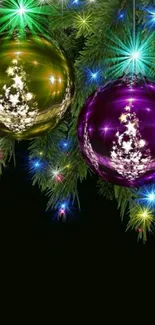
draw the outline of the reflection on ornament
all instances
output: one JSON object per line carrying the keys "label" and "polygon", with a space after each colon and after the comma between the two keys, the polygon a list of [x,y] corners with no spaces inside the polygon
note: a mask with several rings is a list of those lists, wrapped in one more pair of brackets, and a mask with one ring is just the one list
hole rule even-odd
{"label": "reflection on ornament", "polygon": [[73,85],[72,74],[69,64],[64,55],[52,41],[51,43],[42,37],[30,35],[27,39],[10,40],[4,36],[1,40],[1,50],[0,57],[1,61],[0,72],[0,128],[1,136],[8,133],[15,138],[20,139],[26,139],[35,137],[50,129],[54,128],[63,116],[71,102]]}
{"label": "reflection on ornament", "polygon": [[80,114],[78,128],[78,135],[81,149],[83,156],[88,164],[98,175],[104,179],[117,184],[125,186],[139,186],[152,181],[155,177],[155,146],[154,142],[155,134],[155,83],[147,81],[137,80],[134,84],[127,83],[120,78],[113,83],[100,88],[88,98]]}
{"label": "reflection on ornament", "polygon": [[55,82],[55,77],[54,76],[50,76],[50,81],[53,85]]}

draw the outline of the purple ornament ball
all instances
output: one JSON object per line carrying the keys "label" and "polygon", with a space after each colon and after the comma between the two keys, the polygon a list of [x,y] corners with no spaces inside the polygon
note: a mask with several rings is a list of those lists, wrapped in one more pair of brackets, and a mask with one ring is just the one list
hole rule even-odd
{"label": "purple ornament ball", "polygon": [[78,135],[81,152],[86,162],[92,170],[96,172],[103,179],[119,185],[131,187],[138,187],[151,182],[155,181],[155,82],[144,80],[137,80],[131,84],[121,78],[100,88],[88,98],[79,116],[78,129]]}

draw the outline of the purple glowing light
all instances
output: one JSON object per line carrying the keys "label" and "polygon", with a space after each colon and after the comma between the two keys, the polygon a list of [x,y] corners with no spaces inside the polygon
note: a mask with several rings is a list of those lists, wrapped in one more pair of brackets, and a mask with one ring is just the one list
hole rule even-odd
{"label": "purple glowing light", "polygon": [[103,130],[106,132],[109,130],[108,126],[107,128],[106,126]]}

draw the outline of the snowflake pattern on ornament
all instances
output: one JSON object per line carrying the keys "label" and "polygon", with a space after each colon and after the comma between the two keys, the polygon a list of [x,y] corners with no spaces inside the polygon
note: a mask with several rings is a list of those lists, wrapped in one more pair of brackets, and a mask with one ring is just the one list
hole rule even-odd
{"label": "snowflake pattern on ornament", "polygon": [[88,129],[88,125],[87,120],[84,127],[84,132],[83,136],[84,140],[84,151],[86,155],[90,161],[93,166],[99,171],[99,165],[98,160],[94,152],[91,144],[89,138],[88,130],[86,129]]}
{"label": "snowflake pattern on ornament", "polygon": [[145,141],[142,137],[139,130],[139,121],[137,117],[135,112],[132,112],[132,103],[125,107],[125,112],[120,117],[120,122],[125,126],[125,130],[122,134],[118,131],[116,134],[116,139],[113,143],[111,154],[111,163],[113,168],[116,169],[119,174],[131,181],[137,178],[142,174],[148,170],[151,162],[151,154],[150,149],[148,149]]}
{"label": "snowflake pattern on ornament", "polygon": [[23,69],[19,62],[18,58],[12,61],[12,65],[8,67],[6,71],[7,75],[11,78],[12,83],[10,86],[4,85],[3,88],[4,94],[0,96],[0,114],[1,120],[6,127],[10,130],[16,133],[20,133],[24,131],[35,123],[35,119],[38,114],[38,104],[35,100],[35,97],[33,93],[29,92],[26,81],[27,81],[26,74]]}

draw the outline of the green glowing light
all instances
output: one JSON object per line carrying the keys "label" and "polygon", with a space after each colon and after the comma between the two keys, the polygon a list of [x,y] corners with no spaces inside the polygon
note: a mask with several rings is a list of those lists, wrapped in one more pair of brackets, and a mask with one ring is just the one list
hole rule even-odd
{"label": "green glowing light", "polygon": [[26,8],[22,6],[22,3],[19,8],[18,10],[17,8],[17,14],[22,15],[24,15],[27,11],[27,9]]}
{"label": "green glowing light", "polygon": [[111,50],[112,58],[107,60],[108,67],[108,71],[114,76],[118,77],[125,73],[128,74],[141,74],[145,76],[151,76],[155,68],[155,64],[154,49],[153,44],[154,37],[153,33],[147,37],[143,38],[142,34],[137,34],[135,42],[133,39],[132,34],[128,32],[128,36],[126,41],[124,42],[115,35],[110,38],[111,44],[108,46]]}
{"label": "green glowing light", "polygon": [[3,0],[3,4],[0,8],[0,32],[6,31],[9,33],[8,34],[12,35],[13,31],[16,30],[22,33],[22,34],[25,33],[25,28],[27,27],[33,34],[37,31],[41,32],[41,33],[45,32],[46,20],[45,16],[51,13],[49,6],[39,6],[37,0],[16,0],[18,1],[13,0],[7,1],[9,0]]}

